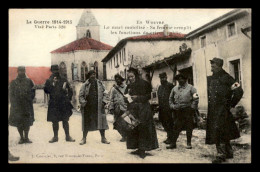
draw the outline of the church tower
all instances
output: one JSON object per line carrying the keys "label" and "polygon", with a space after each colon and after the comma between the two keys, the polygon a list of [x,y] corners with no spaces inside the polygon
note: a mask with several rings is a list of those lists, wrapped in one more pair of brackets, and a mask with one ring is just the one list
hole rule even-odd
{"label": "church tower", "polygon": [[80,38],[86,37],[94,39],[98,41],[100,41],[100,32],[99,34],[100,27],[96,19],[92,13],[89,9],[85,9],[82,14],[77,26],[76,25],[77,35],[77,39],[82,39]]}

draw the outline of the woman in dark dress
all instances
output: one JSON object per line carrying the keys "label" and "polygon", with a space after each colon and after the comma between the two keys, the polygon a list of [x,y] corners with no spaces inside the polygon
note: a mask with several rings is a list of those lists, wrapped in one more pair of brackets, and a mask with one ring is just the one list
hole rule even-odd
{"label": "woman in dark dress", "polygon": [[127,75],[130,82],[126,89],[125,94],[129,94],[133,101],[130,103],[128,102],[127,110],[137,119],[141,122],[133,131],[127,133],[127,149],[138,149],[135,151],[131,154],[136,154],[143,158],[146,156],[145,151],[149,151],[158,148],[158,143],[157,136],[153,119],[153,113],[149,101],[151,97],[151,90],[152,92],[151,84],[144,80],[139,78],[137,69],[130,68]]}

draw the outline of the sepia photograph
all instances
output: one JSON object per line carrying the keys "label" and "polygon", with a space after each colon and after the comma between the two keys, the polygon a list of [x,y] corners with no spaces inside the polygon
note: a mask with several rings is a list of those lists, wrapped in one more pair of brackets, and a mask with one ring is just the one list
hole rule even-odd
{"label": "sepia photograph", "polygon": [[252,101],[251,42],[252,8],[106,8],[8,8],[8,164],[153,164],[251,164],[251,135]]}

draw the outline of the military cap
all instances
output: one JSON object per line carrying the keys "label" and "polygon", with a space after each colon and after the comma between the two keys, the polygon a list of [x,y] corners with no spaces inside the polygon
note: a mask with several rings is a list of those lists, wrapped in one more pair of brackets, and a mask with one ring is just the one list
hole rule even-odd
{"label": "military cap", "polygon": [[51,71],[58,70],[59,70],[59,66],[57,65],[51,65]]}
{"label": "military cap", "polygon": [[25,71],[25,67],[23,66],[19,66],[17,69],[17,71]]}
{"label": "military cap", "polygon": [[221,67],[223,66],[223,59],[222,59],[215,57],[211,60],[210,61],[211,64],[214,63],[218,66]]}
{"label": "military cap", "polygon": [[119,74],[116,74],[114,77],[115,79],[118,78],[122,80],[122,81],[126,80]]}
{"label": "military cap", "polygon": [[160,78],[167,77],[167,76],[166,72],[162,72],[164,73],[160,73],[159,76]]}
{"label": "military cap", "polygon": [[177,74],[175,77],[176,80],[179,80],[180,78],[184,78],[182,79],[187,80],[187,76],[181,73],[182,74]]}

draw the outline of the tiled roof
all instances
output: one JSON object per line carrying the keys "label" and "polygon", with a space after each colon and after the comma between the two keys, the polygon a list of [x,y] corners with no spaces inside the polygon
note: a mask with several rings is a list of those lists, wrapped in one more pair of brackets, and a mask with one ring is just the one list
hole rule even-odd
{"label": "tiled roof", "polygon": [[126,38],[121,40],[107,55],[102,61],[102,62],[106,62],[119,50],[126,45],[127,41],[153,41],[170,40],[181,40],[185,39],[185,34],[169,32],[169,35],[165,37],[163,32],[156,32],[158,33],[143,35],[139,36],[129,37]]}
{"label": "tiled roof", "polygon": [[85,50],[89,49],[100,50],[109,50],[113,48],[113,47],[107,44],[105,44],[99,41],[95,40],[91,38],[84,37],[84,38],[79,39],[72,42],[53,51],[50,53],[60,53],[69,52],[77,50]]}
{"label": "tiled roof", "polygon": [[168,62],[167,63],[172,65],[173,64],[177,62],[175,61],[181,61],[186,59],[189,58],[192,51],[191,48],[189,48],[184,51],[174,54],[168,57],[165,57],[164,59],[156,61],[142,68],[145,70],[157,69],[161,68],[165,66],[166,66],[168,65],[164,62]]}
{"label": "tiled roof", "polygon": [[[50,67],[26,67],[26,74],[28,78],[29,78],[33,81],[35,85],[40,85],[45,83],[45,82],[51,75]],[[17,67],[9,67],[9,83],[17,77]]]}

